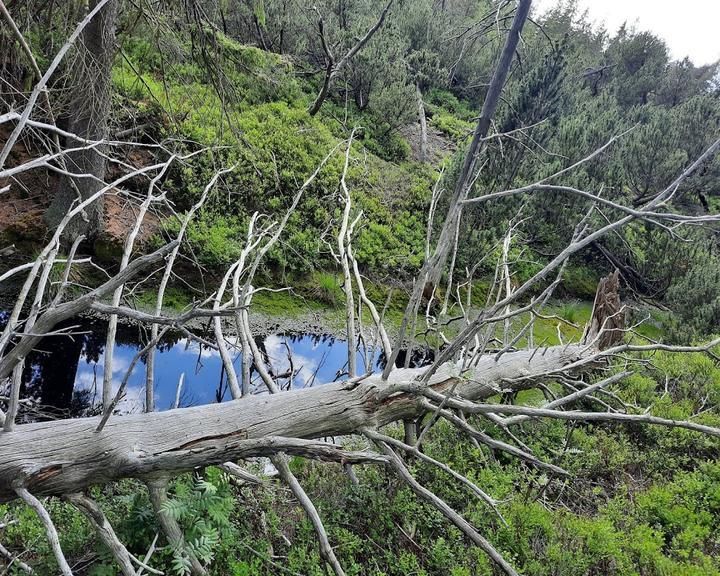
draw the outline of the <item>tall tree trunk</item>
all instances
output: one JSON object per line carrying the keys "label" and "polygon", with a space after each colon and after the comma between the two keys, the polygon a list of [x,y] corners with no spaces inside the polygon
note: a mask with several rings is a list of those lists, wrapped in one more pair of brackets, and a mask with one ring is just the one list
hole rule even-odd
{"label": "tall tree trunk", "polygon": [[467,197],[470,190],[478,158],[483,148],[483,144],[487,135],[513,60],[524,24],[531,8],[531,0],[519,0],[513,22],[484,100],[480,115],[474,131],[473,138],[468,148],[460,171],[456,180],[453,194],[443,226],[439,235],[434,253],[426,259],[407,305],[396,340],[397,343],[383,373],[383,378],[387,379],[405,339],[409,320],[416,317],[423,289],[428,283],[436,287],[453,243],[457,221],[461,216],[463,203]]}
{"label": "tall tree trunk", "polygon": [[[102,140],[108,137],[108,123],[111,101],[111,69],[115,53],[115,32],[118,0],[110,0],[84,29],[78,49],[80,53],[75,69],[70,108],[69,130],[88,140]],[[75,178],[62,181],[46,214],[46,220],[51,227],[56,226],[68,210],[75,198],[87,199],[101,188],[106,169],[106,161],[102,155],[103,147],[68,154],[67,168],[73,173],[91,174],[94,178]],[[66,229],[66,237],[73,238],[83,234],[92,239],[100,230],[103,214],[103,199],[100,198],[86,209],[83,217],[76,217]],[[88,10],[93,10],[100,0],[89,0]]]}
{"label": "tall tree trunk", "polygon": [[416,90],[419,120],[421,131],[421,140],[419,161],[423,162],[427,161],[427,123],[422,93],[419,84],[416,84]]}

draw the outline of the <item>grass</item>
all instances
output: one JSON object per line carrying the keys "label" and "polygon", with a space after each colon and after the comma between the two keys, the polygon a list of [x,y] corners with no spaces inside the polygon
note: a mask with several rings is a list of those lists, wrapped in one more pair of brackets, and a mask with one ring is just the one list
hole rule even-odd
{"label": "grass", "polygon": [[[163,308],[165,311],[170,310],[176,312],[184,311],[195,300],[193,293],[186,288],[181,286],[167,286],[163,300]],[[140,292],[135,295],[137,308],[147,310],[154,309],[157,299],[157,291],[153,289]]]}
{"label": "grass", "polygon": [[[536,318],[533,333],[535,345],[539,345],[542,341],[546,345],[556,345],[561,343],[558,337],[558,327],[563,342],[578,341],[582,336],[583,330],[590,318],[592,310],[592,301],[573,301],[562,303],[554,303],[547,307],[545,311],[546,318]],[[574,323],[577,327],[572,326],[566,322]]]}
{"label": "grass", "polygon": [[589,322],[592,311],[593,301],[569,301],[571,302],[562,303],[558,309],[554,313],[558,316],[571,323],[580,325]]}
{"label": "grass", "polygon": [[531,389],[518,392],[516,400],[516,403],[524,405],[533,406],[540,406],[544,405],[547,401],[542,391],[538,389]]}
{"label": "grass", "polygon": [[[311,314],[321,313],[323,322],[329,330],[344,328],[344,297],[340,277],[337,273],[315,271],[306,282],[296,283],[292,290],[262,291],[255,294],[252,301],[252,311],[269,317],[298,318]],[[592,301],[553,301],[545,309],[546,318],[535,318],[533,333],[534,345],[550,346],[559,344],[558,327],[563,342],[579,341],[592,310]],[[385,312],[384,323],[392,334],[399,328],[407,302],[407,294],[404,290],[366,280],[365,287],[367,294],[381,313],[389,296],[390,301]],[[197,296],[183,286],[169,286],[166,292],[164,306],[165,310],[178,312],[188,307]],[[487,287],[487,282],[481,280],[474,282],[472,304],[474,311],[484,307]],[[642,325],[638,332],[649,339],[661,334],[660,317],[654,317],[655,322]],[[156,291],[150,290],[137,294],[137,306],[143,309],[151,309],[155,303]],[[524,314],[512,319],[511,334],[516,334],[529,320],[529,314]],[[452,339],[462,326],[460,322],[454,322],[443,329],[446,337]],[[369,310],[365,309],[363,316],[365,325],[369,326],[372,322]],[[495,335],[500,340],[503,336],[503,324],[496,324]],[[523,337],[515,344],[519,349],[528,345],[528,337]],[[425,324],[421,313],[418,318],[418,329]],[[450,311],[449,316],[460,314],[457,306]],[[440,344],[431,339],[429,345]],[[571,326],[560,318],[577,325]],[[356,293],[356,304],[360,299]]]}
{"label": "grass", "polygon": [[651,309],[649,313],[650,318],[644,321],[635,329],[638,334],[650,340],[655,341],[661,340],[665,332],[663,327],[666,326],[670,318],[670,314],[669,312],[656,309]]}
{"label": "grass", "polygon": [[312,274],[308,292],[312,297],[321,302],[335,307],[342,302],[343,296],[343,290],[341,286],[341,277],[336,273],[317,271]]}
{"label": "grass", "polygon": [[308,313],[317,311],[327,309],[327,305],[319,300],[307,297],[294,291],[286,290],[281,291],[260,291],[253,296],[252,305],[252,310],[270,316],[280,316],[292,318],[296,318]]}

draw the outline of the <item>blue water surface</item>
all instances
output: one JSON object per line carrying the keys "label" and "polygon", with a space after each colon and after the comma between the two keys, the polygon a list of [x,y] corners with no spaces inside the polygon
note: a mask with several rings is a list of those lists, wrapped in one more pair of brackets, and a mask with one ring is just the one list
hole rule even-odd
{"label": "blue water surface", "polygon": [[[104,370],[107,321],[75,318],[56,325],[55,330],[64,331],[63,335],[46,336],[26,359],[21,396],[26,401],[21,408],[20,421],[33,421],[38,419],[75,417],[96,414],[100,411],[102,382]],[[184,407],[231,400],[227,377],[218,351],[180,333],[168,334],[158,344],[155,357],[154,386],[155,410],[167,410],[174,406],[179,379],[184,375],[184,382],[178,405]],[[255,342],[278,385],[284,389],[316,386],[347,378],[347,342],[332,336],[303,333],[299,334],[275,334],[256,338]],[[112,370],[112,394],[116,394],[134,359],[147,342],[147,330],[120,324],[117,331]],[[130,373],[124,393],[117,407],[120,412],[143,412],[145,403],[146,359],[141,356]],[[384,369],[385,358],[371,348],[367,352],[362,347],[358,350],[356,374]],[[235,372],[242,380],[242,362],[239,343],[236,338],[229,336],[226,342],[234,361]],[[252,393],[263,394],[268,391],[251,364]],[[413,351],[412,365],[424,365],[430,358],[427,348]],[[396,362],[401,367],[405,361],[405,351],[401,350]],[[0,331],[7,320],[7,314],[0,310]],[[0,396],[7,396],[7,391],[0,383]],[[211,339],[205,332],[202,338]]]}
{"label": "blue water surface", "polygon": [[[231,399],[219,352],[182,337],[171,345],[156,352],[154,382],[156,409],[163,410],[171,408],[175,401],[177,386],[182,374],[186,375],[180,399],[180,406],[200,405]],[[347,342],[328,336],[301,334],[297,335],[271,335],[258,340],[258,344],[266,354],[267,364],[280,385],[287,389],[291,384],[290,371],[292,358],[292,387],[299,388],[318,385],[347,377]],[[96,399],[104,368],[105,357],[104,353],[95,358],[83,353],[78,364],[74,382],[75,392],[87,391]],[[136,365],[129,379],[120,409],[124,411],[142,410],[144,405],[146,365],[142,359]],[[133,359],[141,346],[137,344],[118,344],[115,348],[113,363],[113,392],[118,389]],[[239,379],[242,374],[242,360],[238,347],[231,338],[228,345],[234,359],[234,366]],[[265,393],[266,389],[253,368],[250,375],[255,393]],[[366,372],[364,356],[361,352],[357,360],[357,374]],[[375,370],[378,366],[378,361],[375,357],[373,364]]]}

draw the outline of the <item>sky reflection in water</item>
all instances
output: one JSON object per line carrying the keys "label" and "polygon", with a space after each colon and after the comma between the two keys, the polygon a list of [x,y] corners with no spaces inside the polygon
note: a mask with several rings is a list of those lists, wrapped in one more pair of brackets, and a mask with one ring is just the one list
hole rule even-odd
{"label": "sky reflection in water", "polygon": [[[215,350],[201,346],[196,342],[182,338],[169,347],[157,352],[155,363],[155,400],[157,410],[165,410],[173,407],[177,386],[182,373],[186,374],[180,401],[181,406],[199,405],[231,399],[219,353]],[[337,372],[345,372],[347,360],[347,345],[345,341],[326,336],[303,335],[272,335],[258,340],[258,344],[266,354],[273,373],[285,389],[290,385],[289,378],[280,376],[289,374],[290,369],[289,351],[292,356],[294,388],[318,385],[347,377]],[[76,392],[89,391],[92,396],[99,396],[99,385],[102,379],[104,360],[104,353],[95,359],[83,353],[78,364],[74,387]],[[139,411],[144,407],[146,366],[144,362],[138,362],[128,382],[125,398],[120,408],[124,411]],[[115,349],[113,364],[113,392],[117,390],[138,349],[138,345],[118,344]],[[236,372],[241,379],[242,361],[238,349],[231,348]],[[254,369],[251,376],[257,392],[261,393],[265,391]],[[360,355],[357,362],[357,368],[359,375],[365,372],[364,358]],[[376,357],[374,367],[379,367]]]}
{"label": "sky reflection in water", "polygon": [[[31,405],[21,405],[20,422],[40,419],[76,417],[99,413],[107,323],[99,320],[71,319],[55,327],[71,332],[72,336],[46,336],[26,359],[21,397],[32,401]],[[185,376],[180,402],[181,407],[231,400],[226,375],[218,352],[176,333],[166,335],[157,347],[154,379],[156,410],[167,410],[174,405],[178,383],[183,372]],[[347,377],[347,343],[342,339],[305,333],[289,335],[276,334],[256,339],[256,343],[278,384],[286,390],[291,384],[289,376],[292,367],[292,388],[320,385]],[[138,328],[120,325],[117,332],[113,368],[113,395],[117,391],[135,356],[144,346],[144,338]],[[146,366],[144,357],[135,366],[118,409],[123,412],[137,412],[144,410]],[[240,351],[236,341],[230,338],[228,343],[238,378],[242,377],[242,364]],[[412,365],[427,364],[429,351],[423,349],[414,351]],[[255,393],[268,393],[252,366],[251,377]],[[377,371],[384,367],[384,356],[371,353],[372,370]],[[365,357],[362,349],[357,356],[357,374],[367,373]],[[7,320],[7,314],[0,310],[0,331]],[[402,349],[396,363],[401,367],[406,357]],[[0,383],[0,396],[7,396],[8,390]]]}

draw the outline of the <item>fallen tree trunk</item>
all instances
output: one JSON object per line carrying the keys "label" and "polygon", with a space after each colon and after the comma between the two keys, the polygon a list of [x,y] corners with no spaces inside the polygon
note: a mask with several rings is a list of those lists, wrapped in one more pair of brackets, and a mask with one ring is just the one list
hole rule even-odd
{"label": "fallen tree trunk", "polygon": [[[15,499],[17,487],[24,487],[37,496],[58,495],[82,491],[91,486],[130,477],[145,479],[173,475],[201,466],[219,464],[235,459],[283,452],[317,457],[324,460],[349,461],[354,455],[327,443],[306,441],[315,438],[351,434],[363,428],[381,426],[392,422],[419,416],[426,411],[419,396],[405,392],[390,394],[394,386],[412,383],[425,369],[395,369],[386,382],[378,375],[372,375],[358,382],[340,382],[273,395],[253,396],[225,403],[193,407],[158,413],[135,414],[112,417],[101,431],[97,432],[99,417],[17,425],[13,431],[0,433],[0,502]],[[452,363],[441,366],[429,383],[437,393],[454,386],[454,394],[469,400],[487,399],[503,390],[528,388],[534,383],[524,377],[558,370],[596,352],[591,346],[572,345],[506,353],[496,360],[494,356],[486,356],[462,376]],[[368,452],[366,460],[374,459]]]}

